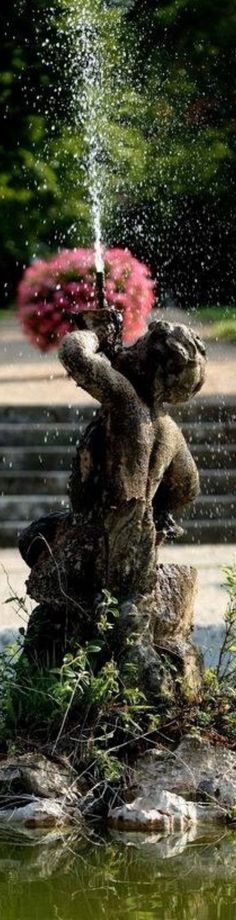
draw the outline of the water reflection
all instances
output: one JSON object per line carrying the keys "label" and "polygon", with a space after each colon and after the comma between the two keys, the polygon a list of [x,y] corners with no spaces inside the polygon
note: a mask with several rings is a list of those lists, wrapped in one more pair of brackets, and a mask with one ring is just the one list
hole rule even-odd
{"label": "water reflection", "polygon": [[199,837],[193,840],[187,835],[163,838],[153,834],[148,837],[141,835],[111,835],[106,841],[96,840],[92,843],[49,834],[47,844],[40,842],[40,838],[23,840],[14,834],[0,840],[0,920],[63,920],[89,920],[94,917],[98,920],[159,920],[232,920],[236,915],[236,834],[218,830],[210,839]]}

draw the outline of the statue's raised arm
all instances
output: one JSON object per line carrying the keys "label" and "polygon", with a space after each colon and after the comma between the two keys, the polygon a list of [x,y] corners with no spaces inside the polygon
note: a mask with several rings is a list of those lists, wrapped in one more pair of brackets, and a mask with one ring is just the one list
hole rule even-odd
{"label": "statue's raised arm", "polygon": [[[120,343],[120,329],[117,320],[119,316],[116,311],[102,310],[102,314],[93,312],[83,313],[81,321],[87,328],[67,334],[64,338],[59,353],[59,357],[67,371],[80,386],[101,403],[102,409],[102,429],[98,427],[98,434],[104,446],[103,467],[103,475],[106,493],[106,507],[116,507],[124,501],[146,499],[148,484],[149,465],[154,433],[149,408],[142,400],[129,378],[116,366],[124,350]],[[89,440],[85,434],[88,480],[88,490],[92,485],[90,472],[95,470],[95,477],[98,473],[96,459],[93,448],[93,439]],[[84,448],[84,440],[82,440],[78,453],[80,460],[76,470],[74,484],[76,493],[78,483],[76,479],[85,481]],[[87,461],[90,452],[90,463]],[[78,512],[80,508],[77,502]]]}

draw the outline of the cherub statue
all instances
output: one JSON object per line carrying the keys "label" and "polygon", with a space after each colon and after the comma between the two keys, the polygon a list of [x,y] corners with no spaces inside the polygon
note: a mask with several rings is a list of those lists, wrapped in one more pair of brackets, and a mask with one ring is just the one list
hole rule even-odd
{"label": "cherub statue", "polygon": [[199,492],[199,479],[197,469],[182,433],[166,411],[163,405],[185,402],[199,391],[205,379],[205,349],[203,343],[188,327],[161,321],[151,322],[147,333],[128,349],[122,346],[122,317],[115,309],[82,312],[76,319],[81,328],[66,335],[60,347],[59,357],[68,373],[76,382],[101,404],[101,408],[79,443],[70,481],[71,512],[50,515],[28,528],[21,537],[20,546],[23,557],[34,567],[28,583],[29,593],[38,600],[52,600],[51,576],[53,563],[65,574],[68,594],[74,600],[89,592],[93,595],[102,588],[107,587],[119,596],[152,590],[155,583],[157,546],[167,534],[176,534],[175,518]]}

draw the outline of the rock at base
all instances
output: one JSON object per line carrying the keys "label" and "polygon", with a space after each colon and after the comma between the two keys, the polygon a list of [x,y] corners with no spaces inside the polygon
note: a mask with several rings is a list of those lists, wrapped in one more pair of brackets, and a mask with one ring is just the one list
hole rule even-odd
{"label": "rock at base", "polygon": [[236,803],[236,756],[235,752],[220,744],[214,745],[207,740],[189,734],[184,737],[174,752],[165,751],[161,748],[156,748],[151,752],[147,752],[138,759],[135,769],[135,783],[138,794],[150,794],[158,787],[181,795],[195,797],[200,801],[209,802],[216,801],[225,811],[234,807]]}
{"label": "rock at base", "polygon": [[191,826],[217,822],[226,823],[236,805],[236,754],[221,745],[214,746],[208,741],[190,735],[185,737],[174,752],[164,752],[162,748],[157,748],[138,759],[134,772],[134,784],[136,795],[133,801],[125,803],[120,807],[111,810],[109,816],[109,824],[122,830],[150,831],[157,830],[169,833],[173,833],[180,830],[185,831]]}
{"label": "rock at base", "polygon": [[60,762],[56,762],[48,759],[43,755],[35,753],[29,753],[22,755],[9,757],[0,763],[0,801],[3,794],[6,802],[7,796],[25,795],[48,799],[53,798],[63,798],[69,803],[76,802],[78,793],[75,772],[65,758]]}
{"label": "rock at base", "polygon": [[202,662],[200,653],[191,640],[197,573],[194,567],[186,565],[158,565],[155,590],[149,595],[141,595],[121,605],[120,618],[117,625],[119,650],[123,647],[123,653],[121,659],[121,668],[125,669],[128,661],[137,666],[138,684],[148,698],[155,702],[158,696],[176,696],[182,687],[183,695],[190,699],[199,698],[202,687]]}
{"label": "rock at base", "polygon": [[17,804],[13,804],[5,808],[0,808],[0,825],[20,825],[24,828],[29,829],[44,829],[57,827],[62,828],[72,825],[75,821],[76,816],[74,811],[69,812],[62,803],[57,800],[47,799],[34,799],[27,803],[20,805],[20,800]]}
{"label": "rock at base", "polygon": [[203,823],[221,821],[223,820],[222,811],[218,806],[202,806],[190,801],[186,801],[183,797],[157,788],[155,792],[150,796],[141,796],[132,802],[111,810],[109,816],[109,824],[120,829],[137,831],[158,830],[169,834],[181,831],[185,832],[191,826]]}
{"label": "rock at base", "polygon": [[78,786],[77,775],[65,758],[59,762],[48,760],[45,756],[35,753],[31,753],[8,758],[0,763],[0,825],[7,827],[16,825],[22,829],[35,829],[66,828],[76,824],[78,831],[82,823],[82,817],[80,807],[81,797]]}

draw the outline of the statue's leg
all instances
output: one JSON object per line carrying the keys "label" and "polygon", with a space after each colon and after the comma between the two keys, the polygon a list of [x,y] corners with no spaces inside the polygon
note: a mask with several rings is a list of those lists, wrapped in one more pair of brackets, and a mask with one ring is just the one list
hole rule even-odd
{"label": "statue's leg", "polygon": [[156,548],[155,529],[151,506],[146,506],[145,502],[134,499],[119,506],[119,511],[111,509],[107,514],[105,520],[107,560],[107,572],[106,583],[109,590],[120,597],[128,597],[133,596],[140,591],[144,593],[152,591],[155,585],[156,577]]}
{"label": "statue's leg", "polygon": [[157,532],[166,536],[176,536],[181,535],[181,530],[175,524],[174,518],[180,516],[188,505],[196,498],[199,493],[199,478],[197,468],[189,450],[188,451],[187,445],[183,445],[182,449],[175,457],[166,471],[162,481],[155,495],[153,502],[154,516]]}

